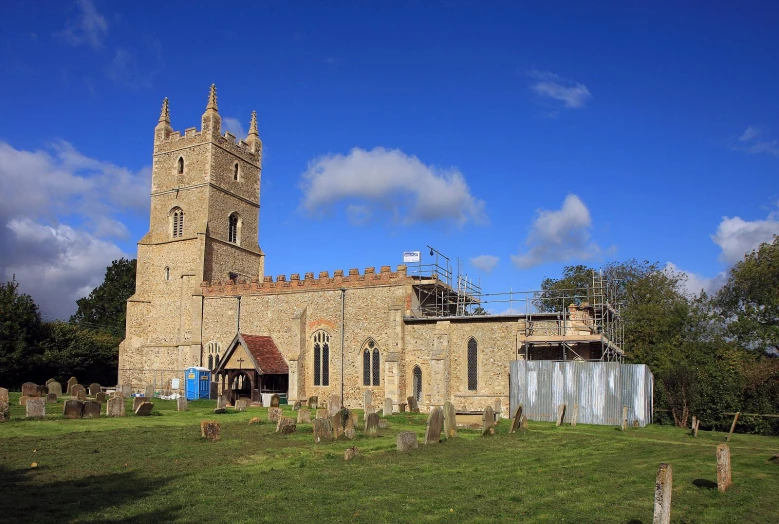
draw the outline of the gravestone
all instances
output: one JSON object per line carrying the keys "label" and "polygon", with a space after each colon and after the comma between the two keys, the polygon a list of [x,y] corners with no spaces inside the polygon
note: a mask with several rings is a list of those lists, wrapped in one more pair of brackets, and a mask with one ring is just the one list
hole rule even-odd
{"label": "gravestone", "polygon": [[502,418],[501,413],[502,415],[502,404],[501,399],[496,399],[494,402],[494,410],[495,414],[498,419]]}
{"label": "gravestone", "polygon": [[295,401],[293,405],[293,410],[297,410],[296,411],[301,409],[302,405],[301,401],[297,400],[299,401]]}
{"label": "gravestone", "polygon": [[149,398],[150,399],[154,397],[154,394],[155,390],[154,385],[150,385],[152,384],[146,386],[145,390],[145,394],[144,396]]}
{"label": "gravestone", "polygon": [[358,425],[359,421],[358,413],[353,411],[350,413],[352,419],[353,425],[354,423],[355,429]]}
{"label": "gravestone", "polygon": [[83,412],[83,407],[84,403],[78,400],[74,399],[65,400],[63,407],[63,417],[67,419],[78,419],[82,418]]}
{"label": "gravestone", "polygon": [[19,400],[19,405],[22,406],[26,406],[28,399],[33,398],[34,397],[22,396],[21,396]]}
{"label": "gravestone", "polygon": [[0,402],[5,402],[6,404],[9,403],[9,392],[7,388],[1,387],[0,388]]}
{"label": "gravestone", "polygon": [[383,415],[384,417],[389,416],[393,414],[393,402],[391,398],[385,398],[384,402]]}
{"label": "gravestone", "polygon": [[101,410],[101,403],[95,400],[88,400],[83,403],[82,414],[82,418],[89,419],[100,418]]}
{"label": "gravestone", "polygon": [[414,396],[410,396],[407,398],[409,410],[412,413],[418,413],[420,412],[416,398]]}
{"label": "gravestone", "polygon": [[275,394],[271,395],[270,402],[270,407],[279,407],[280,403],[280,398],[278,394],[274,393]]}
{"label": "gravestone", "polygon": [[277,407],[269,407],[267,415],[269,423],[270,422],[278,422],[278,421],[282,416],[282,409]]}
{"label": "gravestone", "polygon": [[309,397],[308,402],[307,404],[309,409],[316,411],[318,408],[318,396],[313,396]]}
{"label": "gravestone", "polygon": [[140,405],[145,402],[149,400],[148,398],[144,397],[133,397],[133,405],[132,409],[134,413]]}
{"label": "gravestone", "polygon": [[177,399],[177,411],[181,412],[184,411],[188,411],[188,401],[186,397],[184,396],[179,396]]}
{"label": "gravestone", "polygon": [[329,417],[330,422],[333,433],[333,438],[336,439],[344,435],[344,427],[341,422],[341,417],[339,412]]}
{"label": "gravestone", "polygon": [[106,406],[106,415],[109,417],[120,417],[125,416],[125,401],[124,397],[120,396],[116,396],[108,399]]}
{"label": "gravestone", "polygon": [[48,386],[44,385],[38,385],[36,389],[37,391],[37,396],[46,398],[45,397],[48,393]]}
{"label": "gravestone", "polygon": [[10,415],[10,408],[8,390],[5,388],[0,388],[0,422],[4,422],[8,420]]}
{"label": "gravestone", "polygon": [[97,394],[95,399],[100,403],[103,404],[106,402],[107,397],[106,393],[101,391],[101,392]]}
{"label": "gravestone", "polygon": [[72,387],[77,384],[78,384],[78,379],[77,381],[76,377],[72,377],[68,380],[67,385],[67,393],[69,396],[73,396],[72,393]]}
{"label": "gravestone", "polygon": [[577,425],[578,414],[579,410],[579,406],[578,404],[574,404],[571,417],[571,426],[574,427]]}
{"label": "gravestone", "polygon": [[560,427],[563,423],[566,409],[566,404],[560,404],[558,407],[557,411],[556,426]]}
{"label": "gravestone", "polygon": [[26,417],[40,419],[45,418],[46,412],[45,408],[46,406],[46,399],[39,397],[35,397],[33,398],[29,398],[26,405]]}
{"label": "gravestone", "polygon": [[89,396],[94,397],[100,392],[101,392],[101,385],[97,383],[93,383],[89,385]]}
{"label": "gravestone", "polygon": [[121,393],[123,396],[128,397],[132,394],[132,389],[131,385],[121,385],[116,392]]}
{"label": "gravestone", "polygon": [[304,423],[309,424],[311,423],[311,413],[309,409],[301,409],[298,411],[297,418],[297,423],[300,424]]}
{"label": "gravestone", "polygon": [[622,431],[626,431],[628,428],[628,421],[627,417],[628,413],[628,409],[627,406],[623,406],[622,415],[622,420],[621,427]]}
{"label": "gravestone", "polygon": [[327,442],[333,440],[333,429],[329,418],[315,418],[313,425],[314,443]]}
{"label": "gravestone", "polygon": [[248,405],[248,400],[246,399],[238,399],[235,403],[234,407],[236,411],[241,412],[245,411]]}
{"label": "gravestone", "polygon": [[372,394],[371,390],[365,390],[364,395],[364,403],[363,408],[365,413],[367,413],[369,409],[373,409],[372,400]]}
{"label": "gravestone", "polygon": [[456,411],[453,404],[449,401],[444,403],[443,411],[444,423],[444,435],[446,439],[453,438],[457,436],[456,424]]}
{"label": "gravestone", "polygon": [[221,436],[221,427],[219,421],[201,421],[200,428],[201,426],[201,434],[202,438],[205,438],[210,441],[216,441],[220,440]]}
{"label": "gravestone", "polygon": [[[70,387],[70,396],[73,398],[77,398],[80,400],[85,400],[86,396],[86,392],[84,387],[79,384],[75,384]],[[83,396],[85,398],[79,398],[79,396]]]}
{"label": "gravestone", "polygon": [[217,409],[222,408],[226,408],[227,404],[227,396],[223,394],[222,395],[218,395],[217,400]]}
{"label": "gravestone", "polygon": [[329,398],[327,403],[327,407],[329,416],[331,416],[337,413],[341,410],[342,406],[341,401],[342,403],[340,396],[336,394],[332,394]]}
{"label": "gravestone", "polygon": [[442,408],[436,406],[430,413],[428,417],[425,438],[425,444],[432,444],[439,443],[441,437],[441,433],[444,422],[444,414]]}
{"label": "gravestone", "polygon": [[45,383],[46,386],[48,387],[50,383],[57,381],[53,378],[49,378]]}
{"label": "gravestone", "polygon": [[403,452],[408,451],[412,449],[417,449],[419,445],[416,433],[409,431],[401,431],[397,436],[396,442],[397,450]]}
{"label": "gravestone", "polygon": [[520,426],[522,415],[523,407],[521,403],[517,408],[515,412],[512,420],[512,424],[510,430],[510,434],[515,433]]}
{"label": "gravestone", "polygon": [[670,524],[672,487],[672,465],[665,463],[660,464],[656,479],[654,502],[654,509],[653,524]]}
{"label": "gravestone", "polygon": [[378,430],[379,418],[377,413],[372,413],[367,416],[365,427],[365,433],[369,436],[378,436]]}
{"label": "gravestone", "polygon": [[351,460],[356,456],[358,455],[358,449],[355,445],[354,447],[347,448],[344,453],[344,460],[347,461]]}
{"label": "gravestone", "polygon": [[326,409],[317,409],[315,414],[315,418],[318,419],[328,418],[328,414]]}
{"label": "gravestone", "polygon": [[495,431],[494,427],[495,421],[494,412],[492,406],[487,405],[484,410],[482,418],[482,436],[494,435]]}
{"label": "gravestone", "polygon": [[721,444],[717,446],[716,451],[717,486],[719,492],[724,493],[732,483],[730,452],[729,448],[727,444]]}
{"label": "gravestone", "polygon": [[403,413],[406,412],[407,403],[399,403],[399,412]]}
{"label": "gravestone", "polygon": [[295,420],[289,417],[283,417],[283,416],[278,419],[276,430],[276,433],[286,434],[290,434],[296,432],[296,425]]}
{"label": "gravestone", "polygon": [[149,416],[153,408],[154,403],[146,401],[139,405],[137,409],[133,410],[136,416]]}
{"label": "gravestone", "polygon": [[527,418],[524,414],[521,418],[520,423],[520,431],[524,432],[528,430],[528,420]]}
{"label": "gravestone", "polygon": [[46,397],[46,402],[49,403],[57,403],[58,399],[57,400],[57,395],[53,393],[49,393]]}
{"label": "gravestone", "polygon": [[346,422],[344,430],[344,436],[348,439],[354,439],[356,435],[356,429],[354,419],[350,416]]}
{"label": "gravestone", "polygon": [[47,384],[49,393],[53,393],[57,395],[57,396],[61,396],[62,394],[62,387],[60,383],[56,381],[52,381]]}
{"label": "gravestone", "polygon": [[261,424],[262,422],[261,418],[259,417],[253,417],[249,422],[250,425]]}
{"label": "gravestone", "polygon": [[390,426],[389,421],[386,419],[379,419],[378,426],[379,429],[388,429]]}
{"label": "gravestone", "polygon": [[35,397],[39,396],[38,392],[38,388],[37,384],[30,382],[24,382],[21,387],[21,392],[22,396]]}

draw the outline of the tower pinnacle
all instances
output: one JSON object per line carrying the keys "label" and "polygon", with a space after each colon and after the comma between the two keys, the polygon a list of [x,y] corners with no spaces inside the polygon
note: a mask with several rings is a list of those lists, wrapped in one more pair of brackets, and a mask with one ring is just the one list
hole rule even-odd
{"label": "tower pinnacle", "polygon": [[217,99],[216,89],[215,84],[212,84],[210,88],[209,101],[206,110],[213,110],[218,112]]}
{"label": "tower pinnacle", "polygon": [[258,131],[257,124],[256,111],[252,111],[251,119],[250,124],[250,128],[248,134],[250,136],[259,136]]}
{"label": "tower pinnacle", "polygon": [[159,123],[170,124],[169,102],[167,96],[163,101]]}

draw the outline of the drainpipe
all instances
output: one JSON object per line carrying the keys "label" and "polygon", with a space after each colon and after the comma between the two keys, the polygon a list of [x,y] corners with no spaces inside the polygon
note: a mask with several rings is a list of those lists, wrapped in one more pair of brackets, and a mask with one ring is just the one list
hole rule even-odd
{"label": "drainpipe", "polygon": [[342,407],[344,404],[344,362],[345,340],[345,298],[346,288],[341,288],[341,336],[341,391]]}
{"label": "drainpipe", "polygon": [[239,335],[240,331],[240,322],[241,302],[241,296],[237,296],[237,310],[236,327],[236,331]]}

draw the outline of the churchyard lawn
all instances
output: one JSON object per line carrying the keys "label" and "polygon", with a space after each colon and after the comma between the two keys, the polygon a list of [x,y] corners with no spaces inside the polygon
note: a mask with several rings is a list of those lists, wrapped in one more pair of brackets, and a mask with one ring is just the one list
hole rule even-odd
{"label": "churchyard lawn", "polygon": [[[214,415],[215,400],[190,402],[188,412],[176,412],[176,402],[155,399],[151,417],[132,416],[130,399],[126,417],[68,421],[61,416],[62,404],[48,405],[45,421],[25,420],[18,393],[11,395],[11,420],[0,424],[0,522],[68,523],[125,522],[456,522],[652,522],[655,479],[661,461],[673,465],[672,522],[703,523],[745,522],[774,524],[779,518],[779,464],[768,460],[779,452],[778,438],[735,434],[730,443],[734,484],[724,495],[716,490],[715,449],[726,434],[701,431],[696,439],[680,428],[655,426],[623,432],[611,427],[530,422],[527,433],[509,435],[510,420],[501,420],[494,435],[483,437],[478,429],[460,430],[457,438],[439,444],[423,445],[427,414],[399,414],[389,417],[390,429],[380,429],[378,438],[364,435],[362,414],[355,439],[314,444],[311,424],[298,424],[295,434],[277,435],[264,407]],[[404,453],[396,452],[396,435],[403,430],[418,433],[420,448]],[[222,439],[213,443],[200,437],[201,420],[219,420]],[[345,462],[344,451],[353,445],[358,447],[358,457]],[[284,416],[296,417],[290,406],[283,406]],[[258,415],[264,423],[250,426],[249,420]]]}

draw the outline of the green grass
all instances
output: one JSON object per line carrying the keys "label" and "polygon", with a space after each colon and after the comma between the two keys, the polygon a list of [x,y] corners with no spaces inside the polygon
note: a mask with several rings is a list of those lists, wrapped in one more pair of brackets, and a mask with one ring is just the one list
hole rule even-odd
{"label": "green grass", "polygon": [[[768,461],[779,449],[779,439],[736,434],[730,442],[734,485],[725,495],[716,492],[715,447],[724,440],[724,433],[701,432],[697,439],[677,428],[655,426],[623,432],[611,427],[580,425],[574,427],[531,422],[527,434],[508,435],[508,421],[502,421],[493,437],[481,437],[479,431],[461,430],[459,438],[403,454],[394,451],[397,431],[410,430],[424,436],[426,416],[405,414],[388,417],[392,426],[375,439],[366,437],[314,445],[310,425],[299,425],[295,435],[275,435],[273,424],[248,425],[249,418],[260,416],[265,422],[267,409],[250,407],[247,412],[213,415],[214,401],[191,402],[188,413],[175,412],[175,402],[155,400],[155,416],[88,420],[65,420],[55,414],[42,421],[26,421],[17,394],[12,396],[12,421],[0,424],[0,522],[257,522],[497,522],[652,522],[655,475],[660,462],[671,462],[674,472],[672,521],[693,523],[776,522],[779,465]],[[200,438],[200,420],[220,420],[223,440],[211,443]],[[343,451],[356,444],[361,454],[353,461],[344,462]]]}

